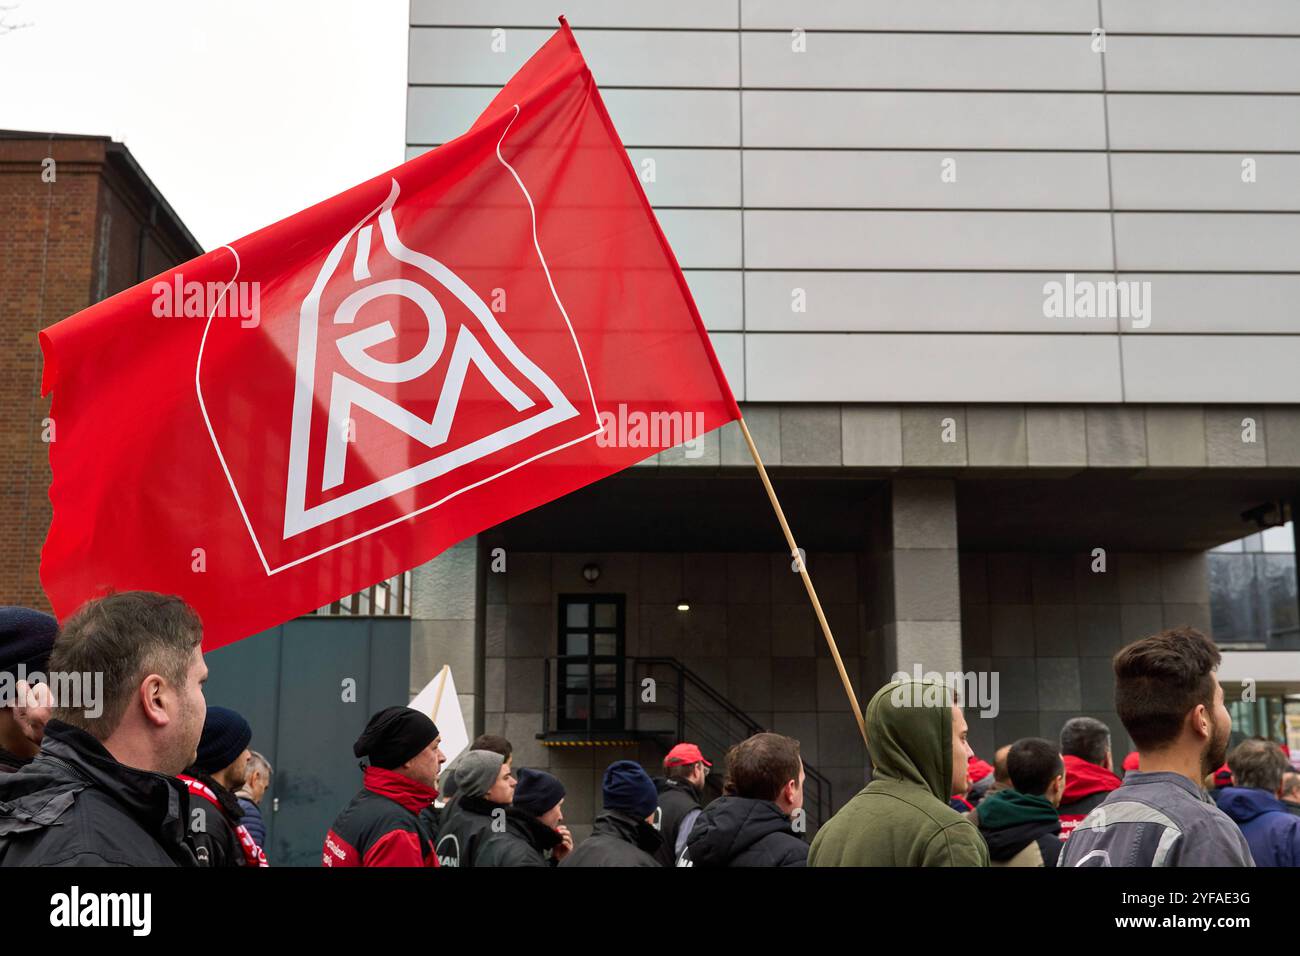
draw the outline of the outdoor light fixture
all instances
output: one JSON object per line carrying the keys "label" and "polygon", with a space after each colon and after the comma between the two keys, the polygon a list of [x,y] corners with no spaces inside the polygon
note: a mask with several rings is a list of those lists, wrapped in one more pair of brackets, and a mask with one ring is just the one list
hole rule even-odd
{"label": "outdoor light fixture", "polygon": [[684,600],[677,603],[677,610],[681,612],[686,612],[690,610],[690,605]]}
{"label": "outdoor light fixture", "polygon": [[599,565],[594,564],[587,564],[582,570],[583,577],[590,583],[595,583],[598,579],[600,575],[600,570]]}

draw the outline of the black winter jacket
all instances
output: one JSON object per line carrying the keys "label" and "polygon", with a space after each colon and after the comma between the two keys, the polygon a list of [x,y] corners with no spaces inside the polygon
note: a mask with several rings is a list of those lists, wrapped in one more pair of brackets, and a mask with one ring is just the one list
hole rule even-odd
{"label": "black winter jacket", "polygon": [[684,822],[688,820],[693,825],[702,806],[699,792],[688,781],[678,778],[655,778],[654,782],[659,792],[659,801],[657,824],[662,840],[662,845],[655,855],[662,866],[673,867],[676,862],[676,848]]}
{"label": "black winter jacket", "polygon": [[339,815],[326,835],[322,852],[322,866],[330,868],[373,867],[436,867],[438,862],[433,850],[433,835],[426,826],[419,813],[437,798],[437,791],[391,769],[369,766],[364,770],[363,787]]}
{"label": "black winter jacket", "polygon": [[0,776],[0,867],[31,866],[197,866],[196,858],[186,839],[188,796],[184,784],[175,778],[119,764],[99,741],[86,732],[53,719],[47,724],[41,751],[32,762],[16,773]]}
{"label": "black winter jacket", "polygon": [[661,845],[660,833],[649,824],[621,811],[603,810],[597,816],[594,822],[592,835],[578,846],[560,862],[559,867],[659,867],[660,865],[653,855]]}
{"label": "black winter jacket", "polygon": [[725,795],[710,804],[698,818],[689,836],[686,848],[677,861],[677,866],[726,867],[797,867],[806,865],[809,846],[794,830],[790,819],[773,802]]}
{"label": "black winter jacket", "polygon": [[498,818],[503,820],[507,805],[495,803],[482,798],[459,795],[441,811],[442,823],[437,836],[436,851],[440,867],[469,867],[474,866],[480,840],[491,834],[495,811],[500,810],[503,814]]}
{"label": "black winter jacket", "polygon": [[490,826],[480,840],[473,863],[474,867],[544,867],[554,865],[546,853],[563,842],[560,832],[544,824],[535,817],[513,806],[506,806],[505,811],[505,831],[494,833]]}
{"label": "black winter jacket", "polygon": [[219,807],[198,794],[190,793],[189,839],[200,865],[213,868],[245,866],[247,861],[234,827],[242,824],[243,811],[233,793],[209,776],[191,767],[182,776],[194,779],[216,797]]}

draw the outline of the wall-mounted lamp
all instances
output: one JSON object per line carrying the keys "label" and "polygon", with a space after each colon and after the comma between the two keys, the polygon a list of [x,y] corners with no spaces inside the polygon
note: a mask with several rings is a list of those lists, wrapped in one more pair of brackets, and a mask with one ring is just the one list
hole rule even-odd
{"label": "wall-mounted lamp", "polygon": [[588,583],[595,583],[598,579],[601,572],[599,566],[594,564],[587,564],[582,570],[583,576]]}

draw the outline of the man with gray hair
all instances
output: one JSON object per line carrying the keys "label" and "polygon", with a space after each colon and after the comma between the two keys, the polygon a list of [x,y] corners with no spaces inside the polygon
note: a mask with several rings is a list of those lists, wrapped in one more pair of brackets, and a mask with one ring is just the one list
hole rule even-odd
{"label": "man with gray hair", "polygon": [[1281,799],[1288,812],[1300,817],[1300,773],[1292,769],[1288,769],[1283,776]]}
{"label": "man with gray hair", "polygon": [[1281,799],[1283,777],[1290,767],[1288,759],[1278,744],[1268,740],[1251,738],[1242,742],[1229,754],[1228,763],[1235,784],[1219,791],[1218,805],[1239,827],[1249,846],[1256,865],[1262,867],[1300,867],[1300,820],[1288,812]]}
{"label": "man with gray hair", "polygon": [[260,811],[260,802],[269,786],[273,770],[268,760],[260,752],[250,751],[246,771],[245,783],[236,793],[239,806],[245,812],[241,822],[259,847],[265,850],[266,829],[264,820]]}
{"label": "man with gray hair", "polygon": [[1119,788],[1123,781],[1114,773],[1110,728],[1103,722],[1093,717],[1081,716],[1066,721],[1061,730],[1059,742],[1066,773],[1066,785],[1058,810],[1061,823],[1061,840],[1067,839],[1071,831],[1094,809],[1103,802],[1109,793]]}

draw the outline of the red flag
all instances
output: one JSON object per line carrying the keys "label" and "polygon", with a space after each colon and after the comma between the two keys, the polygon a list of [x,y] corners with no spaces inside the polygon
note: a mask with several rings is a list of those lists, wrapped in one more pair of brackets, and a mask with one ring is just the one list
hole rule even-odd
{"label": "red flag", "polygon": [[108,589],[147,589],[181,595],[200,612],[209,650],[270,627],[422,563],[469,536],[740,417],[693,301],[567,24],[523,66],[466,134],[381,176],[106,300],[42,332],[46,392],[53,390],[52,523],[42,556],[42,582],[60,617]]}

